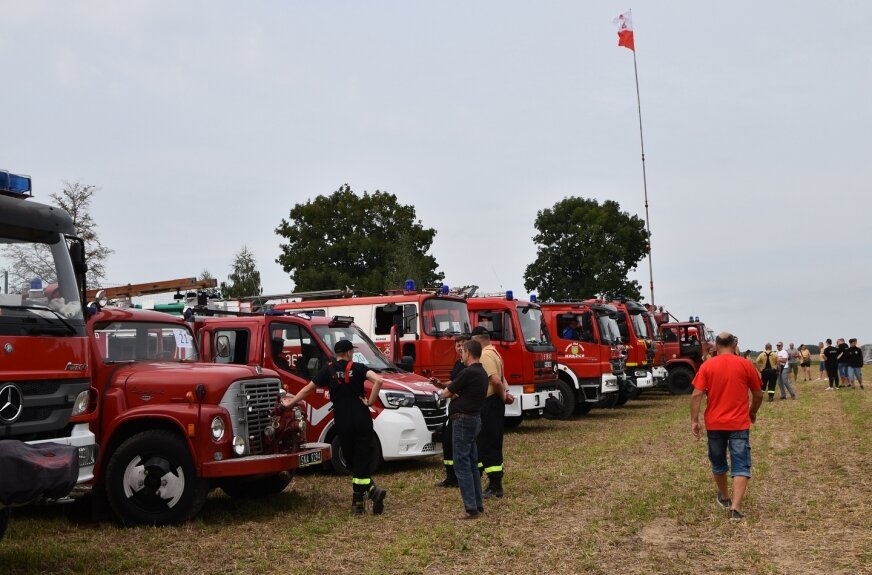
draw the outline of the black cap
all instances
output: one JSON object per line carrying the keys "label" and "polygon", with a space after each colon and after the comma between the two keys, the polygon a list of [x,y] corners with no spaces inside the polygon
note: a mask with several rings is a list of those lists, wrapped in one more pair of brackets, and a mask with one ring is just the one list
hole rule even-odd
{"label": "black cap", "polygon": [[334,353],[342,353],[350,351],[355,348],[351,341],[347,340],[348,339],[344,339],[336,342],[333,347]]}
{"label": "black cap", "polygon": [[483,326],[479,325],[474,328],[471,332],[472,337],[473,336],[484,335],[488,335],[489,337],[490,333],[489,330]]}

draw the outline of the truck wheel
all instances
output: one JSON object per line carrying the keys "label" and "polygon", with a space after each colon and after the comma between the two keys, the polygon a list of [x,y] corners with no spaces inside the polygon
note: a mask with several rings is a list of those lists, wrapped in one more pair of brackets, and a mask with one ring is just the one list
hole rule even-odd
{"label": "truck wheel", "polygon": [[629,396],[626,390],[622,389],[617,392],[617,399],[612,407],[617,407],[626,404],[630,397]]}
{"label": "truck wheel", "polygon": [[523,415],[521,416],[510,416],[504,417],[504,429],[513,429],[518,427],[521,423],[524,417]]}
{"label": "truck wheel", "polygon": [[288,472],[284,472],[276,474],[254,478],[234,478],[220,482],[221,489],[229,496],[235,499],[257,499],[272,496],[282,492],[292,480],[292,474]]}
{"label": "truck wheel", "polygon": [[676,395],[687,394],[691,393],[692,389],[693,372],[688,367],[674,367],[669,373],[667,380],[667,386],[671,394]]}
{"label": "truck wheel", "polygon": [[106,473],[106,490],[110,505],[118,518],[126,525],[167,525],[184,523],[198,513],[203,506],[208,492],[208,482],[198,477],[185,442],[178,434],[165,430],[149,430],[132,436],[122,443],[110,458]]}
{"label": "truck wheel", "polygon": [[[339,474],[344,475],[351,475],[352,473],[348,467],[343,453],[341,447],[338,434],[333,437],[331,442],[332,450],[331,463],[334,471]],[[379,467],[382,459],[380,442],[374,431],[371,437],[371,458],[368,470],[369,474],[373,474]]]}
{"label": "truck wheel", "polygon": [[602,394],[601,399],[596,403],[596,407],[603,408],[611,408],[616,406],[619,398],[619,392],[609,392],[611,393]]}
{"label": "truck wheel", "polygon": [[559,392],[560,398],[557,403],[558,407],[550,414],[546,408],[546,414],[550,419],[566,420],[570,418],[575,411],[576,397],[574,390],[569,383],[561,379],[556,382],[556,386]]}
{"label": "truck wheel", "polygon": [[2,508],[4,509],[0,509],[0,539],[2,539],[4,535],[7,528],[11,513],[11,509],[7,508]]}

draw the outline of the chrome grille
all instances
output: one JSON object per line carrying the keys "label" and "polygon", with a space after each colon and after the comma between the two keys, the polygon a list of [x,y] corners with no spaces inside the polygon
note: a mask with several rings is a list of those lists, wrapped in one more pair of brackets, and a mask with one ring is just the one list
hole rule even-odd
{"label": "chrome grille", "polygon": [[447,401],[432,394],[427,395],[415,394],[415,406],[419,408],[423,415],[428,429],[432,432],[440,431],[447,420]]}
{"label": "chrome grille", "polygon": [[246,439],[248,446],[247,455],[263,455],[263,431],[270,420],[270,414],[280,390],[280,382],[276,379],[262,379],[264,380],[243,381],[240,390],[240,414],[245,423]]}

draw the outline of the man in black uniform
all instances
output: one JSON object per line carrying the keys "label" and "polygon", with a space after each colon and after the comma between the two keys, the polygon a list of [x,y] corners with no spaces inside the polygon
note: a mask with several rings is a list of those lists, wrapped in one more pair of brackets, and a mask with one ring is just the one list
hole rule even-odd
{"label": "man in black uniform", "polygon": [[[371,447],[373,424],[369,408],[377,398],[382,384],[382,378],[364,365],[352,361],[354,347],[351,341],[341,340],[334,345],[336,360],[325,365],[313,379],[284,405],[291,407],[308,396],[316,387],[328,387],[333,406],[334,420],[341,447],[347,466],[352,472],[353,495],[352,511],[355,515],[364,513],[367,496],[372,503],[372,512],[377,515],[383,513],[386,490],[377,487],[371,478],[370,463],[372,458]],[[370,380],[373,384],[369,398],[365,399],[364,380]]]}
{"label": "man in black uniform", "polygon": [[[444,429],[442,442],[443,446],[443,462],[445,469],[446,475],[445,479],[438,483],[437,486],[444,487],[458,487],[458,482],[455,472],[453,454],[453,428],[452,421],[449,417]],[[451,372],[449,382],[442,382],[435,378],[430,378],[431,383],[436,386],[444,389],[451,385],[452,382],[455,381],[466,366],[463,360],[462,354],[465,342],[470,340],[470,335],[466,334],[461,334],[454,337],[455,347],[458,358]]]}
{"label": "man in black uniform", "polygon": [[840,384],[838,370],[838,363],[839,349],[832,345],[832,340],[828,338],[826,341],[827,346],[823,352],[825,359],[825,366],[829,381],[829,387],[825,388],[828,390],[839,388]]}
{"label": "man in black uniform", "polygon": [[454,429],[453,440],[453,455],[456,459],[455,471],[465,511],[461,519],[475,519],[484,511],[481,483],[477,473],[477,449],[476,440],[481,427],[480,413],[488,389],[488,377],[480,362],[482,347],[477,341],[465,341],[463,345],[462,357],[466,366],[442,393],[442,397],[450,397],[449,412],[449,421],[453,422]]}

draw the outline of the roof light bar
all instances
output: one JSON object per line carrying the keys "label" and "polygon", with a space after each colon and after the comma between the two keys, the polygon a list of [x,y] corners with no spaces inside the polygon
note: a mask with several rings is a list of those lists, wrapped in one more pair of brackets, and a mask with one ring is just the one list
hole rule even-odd
{"label": "roof light bar", "polygon": [[32,195],[31,176],[13,174],[4,170],[0,170],[0,191],[23,195]]}

